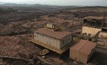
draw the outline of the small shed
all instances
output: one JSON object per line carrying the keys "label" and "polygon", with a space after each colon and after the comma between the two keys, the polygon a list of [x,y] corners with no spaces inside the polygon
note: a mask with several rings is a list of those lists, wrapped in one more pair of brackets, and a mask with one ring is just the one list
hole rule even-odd
{"label": "small shed", "polygon": [[86,64],[93,54],[95,50],[96,46],[96,43],[90,41],[84,40],[80,40],[79,42],[70,48],[70,58],[74,60],[75,61],[80,62]]}

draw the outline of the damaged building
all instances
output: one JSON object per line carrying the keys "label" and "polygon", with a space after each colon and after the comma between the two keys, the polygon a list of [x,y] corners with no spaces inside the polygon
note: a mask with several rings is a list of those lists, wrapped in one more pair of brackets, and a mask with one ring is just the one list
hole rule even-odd
{"label": "damaged building", "polygon": [[89,17],[85,17],[83,20],[82,33],[83,35],[92,36],[92,37],[96,35],[98,35],[98,37],[107,37],[107,22],[106,22],[104,17],[99,17],[91,16],[87,16]]}
{"label": "damaged building", "polygon": [[80,40],[77,44],[73,45],[70,49],[70,58],[74,60],[75,61],[80,62],[86,64],[90,59],[95,51],[96,45],[96,43],[85,40]]}
{"label": "damaged building", "polygon": [[34,39],[31,41],[33,42],[48,49],[53,51],[59,54],[61,54],[67,50],[69,49],[72,44],[72,38],[73,40],[72,35],[72,33],[67,31],[59,30],[58,28],[54,28],[57,27],[53,24],[47,24],[47,27],[46,28],[42,28],[35,31],[34,34]]}

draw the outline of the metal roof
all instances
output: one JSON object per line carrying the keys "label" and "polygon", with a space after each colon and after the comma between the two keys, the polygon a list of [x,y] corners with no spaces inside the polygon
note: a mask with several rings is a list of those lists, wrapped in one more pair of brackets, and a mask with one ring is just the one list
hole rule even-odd
{"label": "metal roof", "polygon": [[65,31],[53,31],[46,28],[42,28],[37,30],[34,32],[41,34],[55,38],[60,39],[62,39],[66,36],[71,34],[71,32]]}
{"label": "metal roof", "polygon": [[88,55],[90,54],[92,50],[96,47],[97,44],[93,42],[85,40],[80,40],[78,43],[71,47],[71,49],[72,49],[85,54]]}

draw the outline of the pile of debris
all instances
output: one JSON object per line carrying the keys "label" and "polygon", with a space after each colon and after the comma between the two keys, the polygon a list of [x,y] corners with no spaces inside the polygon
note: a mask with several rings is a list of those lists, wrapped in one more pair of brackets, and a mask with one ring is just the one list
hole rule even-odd
{"label": "pile of debris", "polygon": [[12,59],[26,61],[30,61],[30,59],[32,59],[36,54],[37,53],[42,49],[39,49],[38,47],[31,43],[29,41],[22,37],[17,36],[13,37],[15,36],[0,36],[0,58],[3,58],[7,60],[8,58],[9,60]]}
{"label": "pile of debris", "polygon": [[15,36],[17,37],[11,36],[13,37],[5,36],[4,37],[0,37],[0,55],[5,56],[19,57],[27,58],[31,58],[32,55],[36,53],[37,53],[37,49],[39,52],[39,48],[38,48],[33,44],[32,44],[28,41],[26,39],[22,39],[22,38]]}

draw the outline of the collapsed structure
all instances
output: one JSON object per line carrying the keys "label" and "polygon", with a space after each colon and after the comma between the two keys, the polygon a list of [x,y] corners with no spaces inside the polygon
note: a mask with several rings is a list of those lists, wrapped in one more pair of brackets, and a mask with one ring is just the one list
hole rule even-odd
{"label": "collapsed structure", "polygon": [[72,36],[71,32],[59,30],[58,28],[55,28],[54,24],[47,24],[47,27],[46,28],[42,28],[35,31],[34,34],[34,39],[32,41],[37,44],[44,47],[57,53],[61,54],[67,50],[67,48],[68,50],[72,43]]}
{"label": "collapsed structure", "polygon": [[91,37],[98,35],[98,37],[107,37],[107,22],[106,22],[104,17],[99,17],[91,16],[87,16],[89,17],[85,17],[83,23],[82,30],[82,34],[84,35],[93,36]]}
{"label": "collapsed structure", "polygon": [[80,40],[79,42],[70,48],[70,58],[78,62],[85,63],[86,64],[93,54],[95,50],[96,44],[92,42],[84,40]]}

